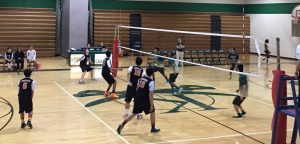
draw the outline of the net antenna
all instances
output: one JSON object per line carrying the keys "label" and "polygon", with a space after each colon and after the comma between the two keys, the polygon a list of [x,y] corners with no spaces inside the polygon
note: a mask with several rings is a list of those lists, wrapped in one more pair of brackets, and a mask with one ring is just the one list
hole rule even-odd
{"label": "net antenna", "polygon": [[[242,35],[228,34],[213,33],[203,32],[199,32],[187,31],[179,30],[161,29],[156,28],[138,27],[128,26],[122,25],[118,25],[119,28],[128,29],[137,29],[147,31],[154,31],[161,32],[174,33],[185,34],[211,36],[215,36],[235,38],[248,39],[254,40],[254,41],[256,44],[256,50],[259,56],[261,55],[260,51],[259,46],[258,46],[260,42],[264,43],[263,41],[259,40],[254,37]],[[119,44],[119,48],[137,52],[149,55],[166,59],[177,60],[175,61],[183,62],[189,64],[203,67],[213,69],[218,70],[240,74],[251,76],[262,76],[264,75],[254,73],[250,73],[240,72],[223,68],[212,66],[207,65],[193,62],[182,60],[171,58],[159,55],[154,54],[152,53],[134,49],[120,45]]]}

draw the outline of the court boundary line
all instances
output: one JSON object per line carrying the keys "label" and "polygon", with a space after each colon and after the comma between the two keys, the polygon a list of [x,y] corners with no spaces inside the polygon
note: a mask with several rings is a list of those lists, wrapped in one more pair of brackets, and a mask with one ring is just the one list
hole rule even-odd
{"label": "court boundary line", "polygon": [[[230,135],[222,135],[218,136],[204,137],[197,138],[185,139],[172,140],[168,141],[161,142],[147,143],[148,144],[157,144],[172,143],[187,142],[191,141],[206,140],[217,139],[224,138],[228,138],[235,137],[244,136],[241,134],[234,134]],[[273,132],[271,131],[268,131],[264,132],[259,132],[245,133],[248,135],[253,135],[268,134]],[[292,129],[288,129],[287,131],[292,131]]]}
{"label": "court boundary line", "polygon": [[120,135],[111,127],[106,123],[99,117],[89,109],[87,108],[77,99],[63,87],[55,81],[53,81],[54,84],[62,90],[70,97],[76,102],[84,109],[87,111],[95,118],[100,122],[111,131],[119,138],[125,143],[128,144],[130,144],[127,140]]}

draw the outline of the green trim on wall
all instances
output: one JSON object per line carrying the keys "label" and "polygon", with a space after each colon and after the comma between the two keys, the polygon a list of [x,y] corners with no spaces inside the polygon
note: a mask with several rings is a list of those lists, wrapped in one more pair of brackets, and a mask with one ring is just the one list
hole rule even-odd
{"label": "green trim on wall", "polygon": [[249,4],[245,6],[245,13],[250,14],[291,14],[293,9],[298,5],[300,5],[300,3],[275,3],[271,4]]}
{"label": "green trim on wall", "polygon": [[168,11],[189,12],[223,12],[238,13],[242,13],[243,6],[239,4],[218,4],[198,3],[188,3],[168,2],[164,2],[134,1],[122,1],[102,0],[92,0],[94,9],[100,9],[121,10],[139,10],[160,11]]}
{"label": "green trim on wall", "polygon": [[0,7],[12,7],[29,8],[55,8],[56,4],[56,0],[0,0]]}

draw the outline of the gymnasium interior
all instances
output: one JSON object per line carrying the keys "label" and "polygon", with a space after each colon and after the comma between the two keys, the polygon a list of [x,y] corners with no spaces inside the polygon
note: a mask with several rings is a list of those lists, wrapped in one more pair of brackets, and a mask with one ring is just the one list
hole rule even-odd
{"label": "gymnasium interior", "polygon": [[[300,29],[300,0],[295,0],[0,0],[0,144],[142,144],[257,144],[293,144],[300,143],[300,120],[299,73],[297,69],[300,62]],[[145,71],[161,57],[165,74],[169,77],[173,71],[170,61],[176,61],[180,65],[176,82],[180,90],[174,94],[168,82],[159,72],[155,72],[155,86],[153,98],[155,107],[156,126],[161,130],[157,133],[150,133],[150,116],[143,113],[143,119],[134,118],[126,124],[121,133],[116,130],[124,120],[124,110],[128,79],[128,67],[135,65],[136,56],[143,59],[141,66]],[[33,106],[32,127],[20,128],[19,102],[18,97],[20,80],[24,78],[24,69],[32,69],[31,79],[35,81],[34,97],[32,96]],[[116,83],[115,98],[104,94],[108,85],[102,75],[107,51],[111,51],[112,71]],[[233,104],[234,98],[243,95],[238,90],[241,75],[247,76],[247,94],[242,105],[247,113],[239,118],[232,118],[236,114]],[[82,70],[79,65],[87,49],[89,51],[93,76],[89,72],[83,77],[84,84],[80,84]],[[243,65],[244,71],[231,68],[230,54],[233,49],[239,56],[238,63]],[[26,54],[22,59],[24,66],[17,64],[18,59],[11,57],[11,63],[7,57],[8,53],[16,53],[18,48]],[[183,58],[170,57],[169,53],[177,53],[178,39],[184,43]],[[35,50],[35,62],[31,65],[28,56],[31,47]],[[130,114],[135,103],[133,99],[130,104]],[[160,48],[160,53],[154,52],[154,48]]]}

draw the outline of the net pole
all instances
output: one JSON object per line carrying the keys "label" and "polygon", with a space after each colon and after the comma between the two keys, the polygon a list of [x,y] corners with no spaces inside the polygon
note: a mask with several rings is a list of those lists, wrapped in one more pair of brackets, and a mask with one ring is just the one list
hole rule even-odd
{"label": "net pole", "polygon": [[277,70],[280,70],[281,69],[280,60],[280,38],[278,37],[277,36],[276,41],[277,55]]}
{"label": "net pole", "polygon": [[118,29],[119,29],[116,25],[115,28],[115,33],[113,41],[112,57],[112,61],[113,75],[115,77],[117,76],[118,60],[118,44],[119,46],[118,41]]}

